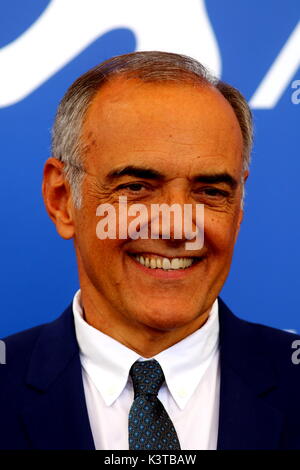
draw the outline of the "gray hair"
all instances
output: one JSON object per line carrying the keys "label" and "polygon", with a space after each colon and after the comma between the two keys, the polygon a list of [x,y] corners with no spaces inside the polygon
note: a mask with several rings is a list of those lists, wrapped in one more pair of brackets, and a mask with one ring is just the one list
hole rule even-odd
{"label": "gray hair", "polygon": [[102,86],[114,78],[122,76],[129,79],[134,78],[146,82],[182,82],[196,84],[211,85],[220,91],[227,101],[231,104],[239,123],[243,138],[243,169],[245,170],[249,168],[253,136],[252,113],[243,95],[235,88],[213,76],[203,65],[194,59],[184,55],[155,51],[145,51],[132,53],[114,57],[93,68],[81,76],[70,86],[59,105],[57,112],[52,134],[52,155],[64,163],[64,171],[71,188],[74,206],[78,208],[81,206],[81,185],[84,173],[83,159],[84,151],[84,143],[81,138],[83,124],[88,108],[96,94]]}

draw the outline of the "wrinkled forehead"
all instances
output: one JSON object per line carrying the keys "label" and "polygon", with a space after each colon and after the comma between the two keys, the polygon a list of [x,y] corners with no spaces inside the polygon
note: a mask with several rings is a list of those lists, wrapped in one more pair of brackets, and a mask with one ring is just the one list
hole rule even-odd
{"label": "wrinkled forehead", "polygon": [[185,163],[190,165],[198,159],[206,160],[215,157],[222,157],[226,160],[233,159],[242,162],[242,150],[243,144],[241,130],[233,109],[220,92],[211,86],[186,83],[146,83],[139,80],[128,79],[113,79],[97,93],[89,107],[84,121],[82,137],[85,149],[85,156],[91,165],[96,166],[101,163],[103,169],[108,165],[145,163],[158,164],[163,167],[171,162],[182,167]]}

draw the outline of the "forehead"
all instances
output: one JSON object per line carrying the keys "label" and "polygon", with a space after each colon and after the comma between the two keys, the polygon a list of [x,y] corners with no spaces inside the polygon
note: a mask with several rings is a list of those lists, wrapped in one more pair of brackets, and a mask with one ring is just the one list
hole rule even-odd
{"label": "forehead", "polygon": [[181,83],[145,83],[139,80],[115,79],[100,90],[93,99],[85,118],[82,137],[85,143],[87,163],[96,169],[100,164],[103,171],[113,166],[128,164],[142,164],[159,167],[162,171],[184,172],[191,171],[195,166],[199,167],[209,165],[216,166],[215,170],[228,170],[230,165],[241,169],[242,159],[242,136],[239,124],[231,106],[217,90],[210,86]]}

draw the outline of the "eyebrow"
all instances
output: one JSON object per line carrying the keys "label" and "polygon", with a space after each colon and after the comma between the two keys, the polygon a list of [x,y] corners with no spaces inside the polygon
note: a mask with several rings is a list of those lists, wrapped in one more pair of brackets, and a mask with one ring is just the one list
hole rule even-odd
{"label": "eyebrow", "polygon": [[[129,176],[153,180],[165,180],[166,176],[162,173],[152,168],[148,167],[141,167],[133,165],[128,165],[123,167],[111,170],[106,176],[106,180],[112,181],[116,180],[124,176]],[[230,186],[231,189],[235,189],[238,185],[238,181],[234,178],[227,172],[217,173],[205,174],[201,173],[192,177],[191,180],[195,183],[204,183],[213,184],[224,183]]]}
{"label": "eyebrow", "polygon": [[195,175],[192,179],[193,182],[207,183],[211,184],[224,183],[228,185],[231,189],[235,189],[238,185],[238,181],[230,175],[230,174],[226,172],[221,172],[223,173],[203,174]]}
{"label": "eyebrow", "polygon": [[127,166],[117,169],[112,170],[106,175],[106,179],[112,181],[117,179],[123,176],[130,176],[142,178],[147,179],[158,180],[162,180],[166,177],[162,173],[149,167],[140,167],[133,165],[127,165]]}

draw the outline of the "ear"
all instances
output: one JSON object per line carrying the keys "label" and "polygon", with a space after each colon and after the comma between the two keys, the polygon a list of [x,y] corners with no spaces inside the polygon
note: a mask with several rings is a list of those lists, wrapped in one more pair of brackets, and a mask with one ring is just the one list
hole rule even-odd
{"label": "ear", "polygon": [[69,239],[74,236],[74,211],[72,202],[70,186],[66,180],[63,171],[64,164],[55,158],[49,158],[46,162],[44,168],[44,175],[42,187],[42,191],[45,205],[49,216],[56,226],[57,231],[62,238]]}
{"label": "ear", "polygon": [[[243,219],[244,214],[244,210],[242,205],[239,210],[238,220],[236,233],[235,236],[235,240],[234,244],[236,242],[240,229],[241,224]],[[243,183],[244,185],[249,175],[249,171],[247,170],[245,170],[243,177]]]}

